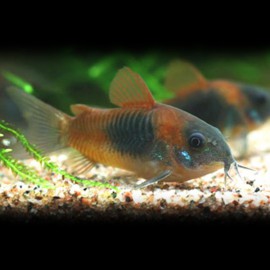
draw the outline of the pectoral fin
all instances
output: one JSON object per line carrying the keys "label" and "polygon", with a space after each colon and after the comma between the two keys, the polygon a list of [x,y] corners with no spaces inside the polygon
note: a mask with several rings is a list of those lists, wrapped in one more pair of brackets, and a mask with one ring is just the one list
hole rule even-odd
{"label": "pectoral fin", "polygon": [[146,187],[150,185],[158,182],[166,178],[170,175],[171,175],[172,171],[171,170],[167,170],[163,172],[159,175],[138,185],[134,185],[136,186],[133,188],[137,189]]}

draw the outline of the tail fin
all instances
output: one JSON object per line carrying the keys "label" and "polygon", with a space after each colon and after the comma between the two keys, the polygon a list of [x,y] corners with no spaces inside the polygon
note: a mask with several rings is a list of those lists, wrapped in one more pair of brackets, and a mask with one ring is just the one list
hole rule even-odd
{"label": "tail fin", "polygon": [[[33,96],[28,94],[21,90],[14,87],[11,87],[6,90],[8,94],[18,107],[26,121],[28,125],[23,131],[25,135],[29,142],[35,145],[38,149],[44,153],[48,153],[56,151],[67,147],[66,142],[66,136],[69,124],[71,117],[47,104],[38,99]],[[15,155],[16,157],[25,158],[29,156],[22,154],[20,150],[16,151],[14,148]],[[18,149],[20,148],[18,145]]]}

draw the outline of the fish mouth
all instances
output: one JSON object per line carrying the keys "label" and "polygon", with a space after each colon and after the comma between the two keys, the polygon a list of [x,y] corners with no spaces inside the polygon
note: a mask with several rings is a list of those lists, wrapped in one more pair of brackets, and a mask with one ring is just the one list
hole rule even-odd
{"label": "fish mouth", "polygon": [[231,158],[233,159],[229,162],[228,161],[224,161],[224,181],[226,186],[227,178],[231,179],[229,180],[233,180],[233,179],[229,173],[229,172],[231,168],[231,166],[233,166],[238,176],[242,179],[242,178],[239,172],[238,168],[238,164],[235,160],[235,159]]}
{"label": "fish mouth", "polygon": [[246,167],[237,163],[237,162],[232,156],[231,161],[224,161],[224,181],[226,186],[226,181],[228,177],[230,180],[234,180],[229,173],[231,167],[232,165],[237,175],[240,179],[241,181],[245,181],[244,180],[239,171],[239,168],[242,168],[248,170],[254,171],[253,169]]}

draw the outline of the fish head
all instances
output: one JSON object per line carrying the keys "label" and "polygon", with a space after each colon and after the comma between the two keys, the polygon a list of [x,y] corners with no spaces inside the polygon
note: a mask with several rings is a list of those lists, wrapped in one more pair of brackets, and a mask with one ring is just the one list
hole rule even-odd
{"label": "fish head", "polygon": [[183,118],[183,114],[185,115],[184,119],[185,119],[180,130],[178,136],[182,139],[172,147],[172,154],[174,158],[174,173],[180,177],[182,181],[196,178],[215,171],[223,167],[226,175],[229,170],[232,163],[236,163],[232,155],[231,151],[222,134],[219,130],[194,116],[182,111],[181,112],[181,121]]}
{"label": "fish head", "polygon": [[241,89],[245,95],[248,101],[248,105],[247,105],[245,110],[245,114],[248,120],[251,124],[255,125],[255,127],[263,123],[270,118],[270,93],[266,90],[262,88],[254,86],[245,85],[241,85]]}

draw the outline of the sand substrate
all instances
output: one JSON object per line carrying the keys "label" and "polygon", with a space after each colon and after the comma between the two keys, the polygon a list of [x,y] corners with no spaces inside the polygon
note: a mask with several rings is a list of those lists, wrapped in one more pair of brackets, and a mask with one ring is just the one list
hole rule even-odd
{"label": "sand substrate", "polygon": [[155,218],[160,219],[171,216],[180,217],[194,216],[200,218],[215,218],[228,216],[270,216],[270,171],[266,168],[270,161],[270,153],[259,156],[255,156],[246,161],[242,161],[243,165],[253,168],[256,172],[240,169],[243,180],[234,175],[234,181],[228,179],[225,186],[223,170],[221,170],[203,177],[182,183],[163,183],[138,190],[133,188],[133,183],[139,183],[144,181],[130,176],[126,177],[124,171],[100,165],[93,169],[88,177],[94,180],[107,182],[118,187],[119,191],[94,187],[87,187],[75,183],[56,174],[44,171],[36,161],[32,160],[24,161],[27,165],[35,167],[43,177],[53,183],[56,189],[45,189],[30,183],[26,183],[21,179],[14,177],[7,168],[0,167],[0,216],[23,216],[27,219],[38,216],[57,218],[61,217],[94,219],[141,218]]}

